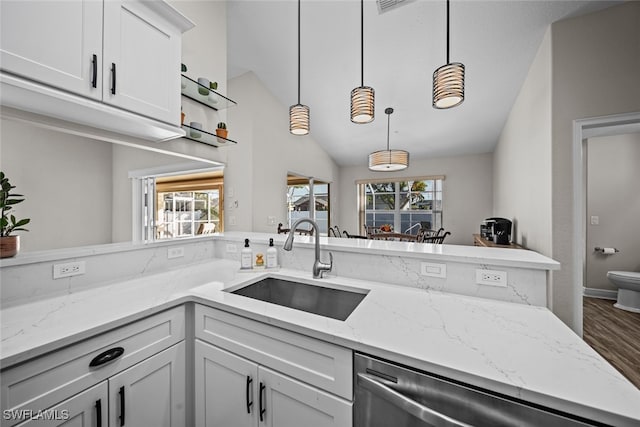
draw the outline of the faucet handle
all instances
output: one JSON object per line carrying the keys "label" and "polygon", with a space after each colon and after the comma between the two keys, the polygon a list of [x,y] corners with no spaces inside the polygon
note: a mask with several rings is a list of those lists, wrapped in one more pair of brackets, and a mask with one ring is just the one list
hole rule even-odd
{"label": "faucet handle", "polygon": [[333,262],[333,256],[332,252],[329,252],[330,261],[329,263],[329,267],[328,271],[331,271],[332,270]]}

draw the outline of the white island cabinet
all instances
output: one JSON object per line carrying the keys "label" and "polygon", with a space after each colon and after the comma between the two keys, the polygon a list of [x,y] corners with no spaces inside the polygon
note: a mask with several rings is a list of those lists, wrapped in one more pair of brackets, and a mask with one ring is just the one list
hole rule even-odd
{"label": "white island cabinet", "polygon": [[157,314],[61,349],[48,354],[2,370],[2,427],[18,425],[39,426],[85,425],[90,426],[117,426],[126,425],[137,426],[180,427],[185,425],[186,414],[185,355],[184,331],[185,313],[184,307],[180,306]]}
{"label": "white island cabinet", "polygon": [[196,306],[195,393],[196,427],[221,427],[225,426],[254,427],[261,425],[269,427],[298,427],[304,419],[304,425],[310,427],[348,427],[352,425],[352,408],[351,375],[352,363],[350,350],[237,316],[201,306]]}

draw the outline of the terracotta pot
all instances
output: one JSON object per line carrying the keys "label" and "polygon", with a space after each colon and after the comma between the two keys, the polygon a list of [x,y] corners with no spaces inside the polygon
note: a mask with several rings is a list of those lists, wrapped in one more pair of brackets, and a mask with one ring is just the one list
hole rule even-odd
{"label": "terracotta pot", "polygon": [[15,256],[19,251],[20,243],[19,236],[8,236],[4,237],[0,237],[0,258],[6,258]]}
{"label": "terracotta pot", "polygon": [[224,138],[226,139],[228,134],[228,130],[227,129],[223,129],[217,128],[216,131],[216,135],[219,137]]}

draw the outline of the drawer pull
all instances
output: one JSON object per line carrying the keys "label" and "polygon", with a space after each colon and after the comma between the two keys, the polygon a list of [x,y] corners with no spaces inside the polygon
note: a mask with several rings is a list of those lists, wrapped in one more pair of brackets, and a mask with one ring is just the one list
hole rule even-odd
{"label": "drawer pull", "polygon": [[120,347],[116,347],[111,349],[105,351],[105,352],[101,353],[92,359],[89,365],[91,367],[97,367],[113,361],[121,356],[124,352],[124,348]]}
{"label": "drawer pull", "polygon": [[120,425],[121,427],[125,425],[125,387],[121,386],[119,391],[120,403]]}
{"label": "drawer pull", "polygon": [[263,422],[264,420],[263,415],[266,411],[266,402],[263,403],[263,391],[265,390],[266,386],[261,382],[260,381],[259,396],[259,411],[260,421]]}
{"label": "drawer pull", "polygon": [[93,88],[97,88],[97,63],[98,59],[96,54],[93,54],[92,59],[92,66],[93,70],[92,77],[92,82],[91,84]]}
{"label": "drawer pull", "polygon": [[252,379],[249,375],[246,378],[246,401],[247,413],[250,414],[251,412],[251,406],[253,405],[253,401],[251,399],[251,389]]}
{"label": "drawer pull", "polygon": [[112,63],[112,69],[111,67],[112,75],[112,84],[111,91],[112,95],[115,95],[116,93],[116,64],[114,63]]}
{"label": "drawer pull", "polygon": [[100,399],[95,402],[96,415],[97,420],[96,423],[96,427],[102,427],[102,416],[101,399]]}

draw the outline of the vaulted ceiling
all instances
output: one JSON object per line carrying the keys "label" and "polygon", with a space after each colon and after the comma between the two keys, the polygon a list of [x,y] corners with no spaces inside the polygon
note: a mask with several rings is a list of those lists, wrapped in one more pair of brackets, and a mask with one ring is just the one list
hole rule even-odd
{"label": "vaulted ceiling", "polygon": [[[376,96],[375,120],[368,124],[354,124],[349,120],[350,90],[360,85],[360,0],[301,0],[301,102],[311,108],[311,134],[340,165],[366,164],[369,152],[385,148],[387,133],[386,106],[396,109],[391,118],[390,148],[407,149],[414,159],[420,158],[492,152],[545,33],[551,23],[567,18],[596,11],[621,2],[603,1],[451,1],[451,61],[464,63],[466,70],[466,100],[459,106],[445,111],[432,108],[432,72],[446,62],[446,1],[401,0],[398,6],[380,13],[377,1],[366,0],[364,6],[364,84],[374,87]],[[227,8],[228,30],[228,79],[252,70],[285,107],[297,103],[297,0],[270,1],[230,0]]]}

